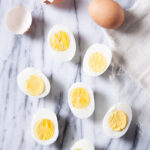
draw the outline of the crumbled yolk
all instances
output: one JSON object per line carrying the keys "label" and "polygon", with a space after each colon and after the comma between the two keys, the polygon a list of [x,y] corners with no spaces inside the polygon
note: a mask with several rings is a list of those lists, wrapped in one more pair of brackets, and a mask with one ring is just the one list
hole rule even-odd
{"label": "crumbled yolk", "polygon": [[45,89],[45,85],[43,80],[39,77],[34,75],[32,75],[26,80],[25,85],[25,89],[27,93],[33,96],[37,96],[43,93]]}
{"label": "crumbled yolk", "polygon": [[72,103],[72,105],[76,108],[81,109],[85,108],[89,105],[90,101],[90,97],[88,92],[85,88],[77,87],[79,88],[72,89],[70,93],[70,99]]}
{"label": "crumbled yolk", "polygon": [[105,57],[102,53],[98,52],[93,53],[91,56],[90,56],[88,61],[88,65],[91,70],[96,73],[103,72],[105,69],[107,65],[107,62]]}
{"label": "crumbled yolk", "polygon": [[54,126],[51,120],[46,119],[42,119],[38,121],[37,121],[35,125],[34,126],[34,133],[37,139],[38,138],[40,140],[49,140],[51,137],[52,139],[52,137],[54,133]]}
{"label": "crumbled yolk", "polygon": [[78,150],[83,150],[81,149],[75,149]]}
{"label": "crumbled yolk", "polygon": [[53,49],[57,51],[64,51],[68,49],[70,41],[69,42],[69,38],[66,32],[62,31],[59,31],[55,33],[50,37],[50,44]]}
{"label": "crumbled yolk", "polygon": [[114,131],[122,131],[125,127],[126,129],[126,127],[128,123],[128,117],[126,113],[122,111],[118,110],[113,112],[112,112],[109,117],[108,120],[109,127]]}

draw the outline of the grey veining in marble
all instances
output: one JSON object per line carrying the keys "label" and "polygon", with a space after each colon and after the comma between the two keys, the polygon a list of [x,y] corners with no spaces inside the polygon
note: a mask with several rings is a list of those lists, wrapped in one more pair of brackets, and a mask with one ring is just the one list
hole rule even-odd
{"label": "grey veining in marble", "polygon": [[[92,21],[88,14],[87,8],[90,0],[63,0],[55,6],[44,6],[40,4],[38,0],[25,0],[21,1],[15,0],[0,0],[0,47],[0,130],[0,150],[49,150],[68,150],[74,142],[82,138],[87,138],[95,144],[96,150],[146,150],[150,149],[149,140],[150,140],[149,136],[145,136],[142,125],[138,123],[142,120],[143,114],[142,108],[149,99],[143,89],[129,78],[126,74],[122,72],[121,68],[112,65],[105,74],[100,77],[94,78],[87,77],[82,71],[82,59],[87,48],[93,43],[98,42],[107,44],[103,30]],[[69,28],[75,34],[77,45],[77,50],[76,55],[72,62],[66,63],[61,63],[50,55],[47,44],[47,36],[48,30],[55,24],[63,24]],[[50,146],[41,146],[34,141],[31,135],[31,120],[34,113],[39,107],[44,107],[53,110],[57,115],[59,123],[59,128],[60,132],[59,137],[56,143]],[[125,136],[119,139],[110,139],[103,133],[102,126],[102,120],[109,107],[118,102],[119,101],[127,101],[132,105],[133,111],[133,121],[129,130]],[[67,102],[67,92],[70,86],[77,81],[82,81],[89,84],[94,91],[95,95],[96,108],[92,117],[86,120],[80,120],[74,117],[70,111]],[[51,92],[45,99],[34,99],[24,95],[17,86],[16,80],[17,74],[27,66],[32,66],[39,69],[48,76],[52,87]],[[5,24],[5,17],[8,11],[8,10],[20,4],[21,4],[31,11],[33,16],[33,23],[30,31],[26,35],[20,36],[16,36],[9,32]],[[129,0],[125,2],[122,0],[116,0],[125,8],[129,7],[134,2]]]}

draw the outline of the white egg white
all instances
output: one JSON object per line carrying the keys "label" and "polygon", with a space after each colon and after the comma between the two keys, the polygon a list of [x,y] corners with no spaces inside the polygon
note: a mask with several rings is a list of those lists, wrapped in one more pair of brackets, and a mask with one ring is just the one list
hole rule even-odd
{"label": "white egg white", "polygon": [[[81,119],[85,119],[91,116],[93,113],[95,109],[95,104],[94,97],[92,89],[85,84],[81,82],[76,82],[78,83],[73,84],[69,90],[68,95],[68,103],[70,108],[72,112],[76,117]],[[88,92],[90,97],[90,101],[89,105],[85,108],[81,109],[75,108],[72,104],[70,98],[70,93],[72,89],[77,88],[77,87],[81,87],[86,89]]]}
{"label": "white egg white", "polygon": [[[83,70],[88,76],[92,76],[94,77],[98,76],[102,74],[106,71],[110,64],[112,59],[112,53],[110,48],[105,45],[101,44],[93,44],[93,45],[89,47],[85,54],[83,61]],[[102,72],[96,73],[91,70],[88,65],[89,57],[94,53],[96,52],[99,52],[103,54],[105,56],[107,63],[107,65],[104,71]]]}
{"label": "white egg white", "polygon": [[81,149],[84,150],[95,150],[94,146],[90,141],[85,139],[82,139],[78,141],[71,147],[71,150]]}
{"label": "white egg white", "polygon": [[32,19],[31,12],[30,12],[25,8],[23,6],[19,6],[15,8],[14,8],[8,12],[8,14],[6,18],[6,24],[9,30],[15,34],[23,34],[29,30],[32,23]]}
{"label": "white egg white", "polygon": [[[111,107],[104,117],[103,122],[103,129],[106,135],[110,137],[111,138],[119,138],[123,136],[127,131],[131,123],[132,119],[132,112],[131,108],[129,104],[125,102],[122,102],[118,103]],[[128,123],[126,127],[126,128],[119,132],[115,131],[114,131],[109,127],[108,123],[108,119],[111,113],[112,112],[117,110],[120,110],[126,113],[128,117]]]}
{"label": "white egg white", "polygon": [[[23,93],[29,96],[37,98],[41,98],[47,96],[49,94],[51,86],[50,87],[50,83],[47,77],[40,71],[34,68],[30,67],[27,68],[23,70],[23,71],[18,74],[17,78],[17,82],[19,87],[22,91]],[[34,96],[30,95],[26,92],[25,85],[26,80],[32,75],[35,75],[39,77],[43,80],[45,85],[45,89],[43,93],[37,96]]]}
{"label": "white egg white", "polygon": [[[44,145],[48,145],[52,144],[57,140],[59,133],[58,125],[58,121],[55,113],[47,109],[43,108],[39,109],[34,115],[32,121],[31,131],[34,139],[37,143]],[[54,135],[48,140],[39,140],[34,134],[34,126],[37,122],[38,121],[42,119],[47,119],[51,120],[54,126]]]}
{"label": "white egg white", "polygon": [[[69,31],[69,29],[62,25],[55,25],[55,27],[54,25],[50,31],[49,30],[48,37],[48,44],[51,52],[57,59],[58,57],[58,60],[62,61],[66,62],[64,61],[69,61],[74,57],[76,50],[76,44],[74,36],[72,33],[72,32]],[[69,42],[70,41],[68,49],[64,51],[57,51],[52,48],[49,41],[51,36],[59,31],[63,31],[66,32],[69,38]]]}

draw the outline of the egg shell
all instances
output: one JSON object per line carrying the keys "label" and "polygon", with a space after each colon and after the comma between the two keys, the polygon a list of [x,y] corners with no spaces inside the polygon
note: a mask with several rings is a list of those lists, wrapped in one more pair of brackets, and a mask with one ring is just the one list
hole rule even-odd
{"label": "egg shell", "polygon": [[[100,75],[104,73],[107,69],[111,63],[112,57],[112,52],[110,48],[105,45],[96,43],[89,47],[85,54],[83,61],[83,70],[88,76],[92,76],[95,77]],[[99,52],[103,54],[105,56],[107,63],[107,65],[104,71],[102,72],[96,73],[91,70],[88,65],[88,61],[90,56],[94,53],[96,52]]]}
{"label": "egg shell", "polygon": [[[74,57],[76,50],[76,44],[74,36],[65,26],[61,25],[55,25],[55,27],[54,25],[50,31],[49,30],[48,37],[48,43],[50,50],[51,53],[59,60],[63,62],[68,61],[69,61]],[[70,44],[69,43],[69,48],[67,50],[63,51],[59,51],[59,52],[55,50],[50,46],[50,41],[49,43],[50,37],[55,33],[59,31],[63,31],[66,32],[69,38]]]}
{"label": "egg shell", "polygon": [[[58,121],[55,113],[49,110],[44,108],[40,108],[34,115],[32,120],[32,124],[31,129],[32,135],[35,141],[40,144],[43,145],[48,145],[52,144],[57,140],[59,133],[58,125]],[[38,123],[36,122],[42,119],[49,119],[53,122],[54,126],[54,135],[49,140],[43,141],[36,138],[36,136],[35,136],[33,131],[35,123]]]}
{"label": "egg shell", "polygon": [[[81,82],[75,82],[77,83],[73,84],[69,90],[68,95],[68,103],[70,108],[72,112],[76,117],[81,119],[85,119],[91,116],[93,113],[95,109],[95,104],[94,97],[92,89],[85,84]],[[86,108],[80,109],[73,107],[73,106],[72,104],[69,95],[70,97],[70,93],[72,89],[77,88],[77,87],[81,87],[86,89],[88,91],[90,98],[90,102],[88,106]]]}
{"label": "egg shell", "polygon": [[42,3],[47,4],[51,4],[56,3],[60,0],[41,0]]}
{"label": "egg shell", "polygon": [[121,8],[119,4],[112,0],[93,0],[89,5],[88,10],[91,17],[97,24],[105,28],[115,29],[119,27],[123,24],[125,16],[124,14],[124,10]]}
{"label": "egg shell", "polygon": [[22,6],[17,6],[19,7],[14,8],[8,12],[8,14],[6,18],[6,24],[8,28],[12,33],[17,34],[23,34],[27,32],[29,30],[32,23],[32,18],[31,14],[27,9]]}
{"label": "egg shell", "polygon": [[84,150],[95,150],[94,145],[88,140],[86,139],[82,139],[78,141],[71,147],[71,150],[81,149]]}
{"label": "egg shell", "polygon": [[[131,108],[129,104],[125,102],[122,102],[118,103],[111,107],[104,117],[103,122],[103,129],[106,135],[110,137],[111,138],[119,138],[123,136],[127,131],[131,123],[132,119],[132,112]],[[126,113],[128,117],[128,123],[126,127],[126,128],[119,132],[114,131],[109,127],[108,123],[108,119],[111,113],[112,112],[117,110],[120,110]]]}
{"label": "egg shell", "polygon": [[[51,88],[50,83],[47,77],[40,71],[34,68],[30,67],[27,68],[23,70],[23,71],[18,74],[17,78],[17,82],[19,87],[23,93],[29,96],[36,98],[42,98],[48,95],[50,91]],[[37,96],[33,96],[28,94],[25,89],[25,84],[26,80],[32,75],[35,75],[39,77],[44,81],[45,85],[45,89],[43,93],[41,95]]]}

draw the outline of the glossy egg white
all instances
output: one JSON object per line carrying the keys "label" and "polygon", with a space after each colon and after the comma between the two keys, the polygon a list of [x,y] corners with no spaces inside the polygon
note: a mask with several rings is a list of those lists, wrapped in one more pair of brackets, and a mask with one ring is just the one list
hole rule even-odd
{"label": "glossy egg white", "polygon": [[[29,96],[37,98],[41,98],[47,96],[49,94],[51,86],[50,87],[50,83],[47,77],[40,71],[34,68],[30,67],[29,67],[25,69],[18,74],[17,78],[17,82],[19,87],[23,93]],[[30,95],[26,92],[25,88],[25,84],[26,80],[32,75],[35,75],[39,77],[44,81],[45,85],[45,89],[43,93],[41,95],[35,96]]]}
{"label": "glossy egg white", "polygon": [[[55,25],[55,27],[54,25],[50,31],[49,30],[48,37],[48,42],[49,48],[52,54],[59,60],[65,62],[65,61],[69,61],[74,57],[76,50],[76,44],[74,36],[72,32],[71,31],[70,32],[68,28],[62,25]],[[62,31],[66,32],[69,38],[70,43],[68,49],[64,51],[59,52],[53,49],[50,44],[49,42],[50,38],[53,34],[57,33],[58,31]]]}
{"label": "glossy egg white", "polygon": [[[112,53],[110,48],[105,45],[101,44],[93,44],[93,45],[89,47],[85,54],[83,61],[83,70],[85,73],[86,74],[89,76],[91,76],[95,77],[100,75],[104,73],[107,69],[111,63],[112,57]],[[107,65],[104,71],[102,72],[96,73],[91,70],[88,65],[88,61],[90,56],[94,53],[96,52],[99,52],[103,54],[105,56],[107,63]]]}
{"label": "glossy egg white", "polygon": [[[103,129],[106,135],[110,137],[111,138],[119,138],[123,136],[127,131],[131,123],[132,119],[132,112],[131,108],[129,104],[125,102],[121,102],[119,103],[118,103],[111,107],[108,111],[104,117],[103,122]],[[109,127],[108,123],[108,119],[111,113],[112,112],[117,110],[120,110],[126,113],[128,117],[128,123],[126,127],[126,128],[119,132],[115,131],[114,131]]]}
{"label": "glossy egg white", "polygon": [[[92,89],[85,84],[81,82],[78,82],[74,84],[70,87],[68,94],[68,103],[70,108],[72,112],[76,117],[81,119],[85,119],[91,116],[93,113],[95,109],[95,104],[94,97]],[[75,108],[72,104],[69,96],[72,89],[77,88],[77,87],[81,87],[86,89],[88,92],[90,97],[90,101],[89,105],[85,108],[81,109]]]}
{"label": "glossy egg white", "polygon": [[[52,144],[57,140],[59,133],[58,125],[58,121],[55,113],[47,109],[43,108],[39,109],[34,115],[32,121],[31,131],[34,139],[37,143],[44,145],[48,145]],[[44,142],[44,140],[40,140],[37,138],[36,137],[34,134],[34,126],[37,122],[38,121],[42,119],[47,119],[51,120],[54,126],[54,135],[49,140],[45,140]]]}
{"label": "glossy egg white", "polygon": [[83,139],[82,139],[78,141],[71,147],[71,150],[81,149],[84,150],[95,150],[93,143],[92,144],[89,140]]}

